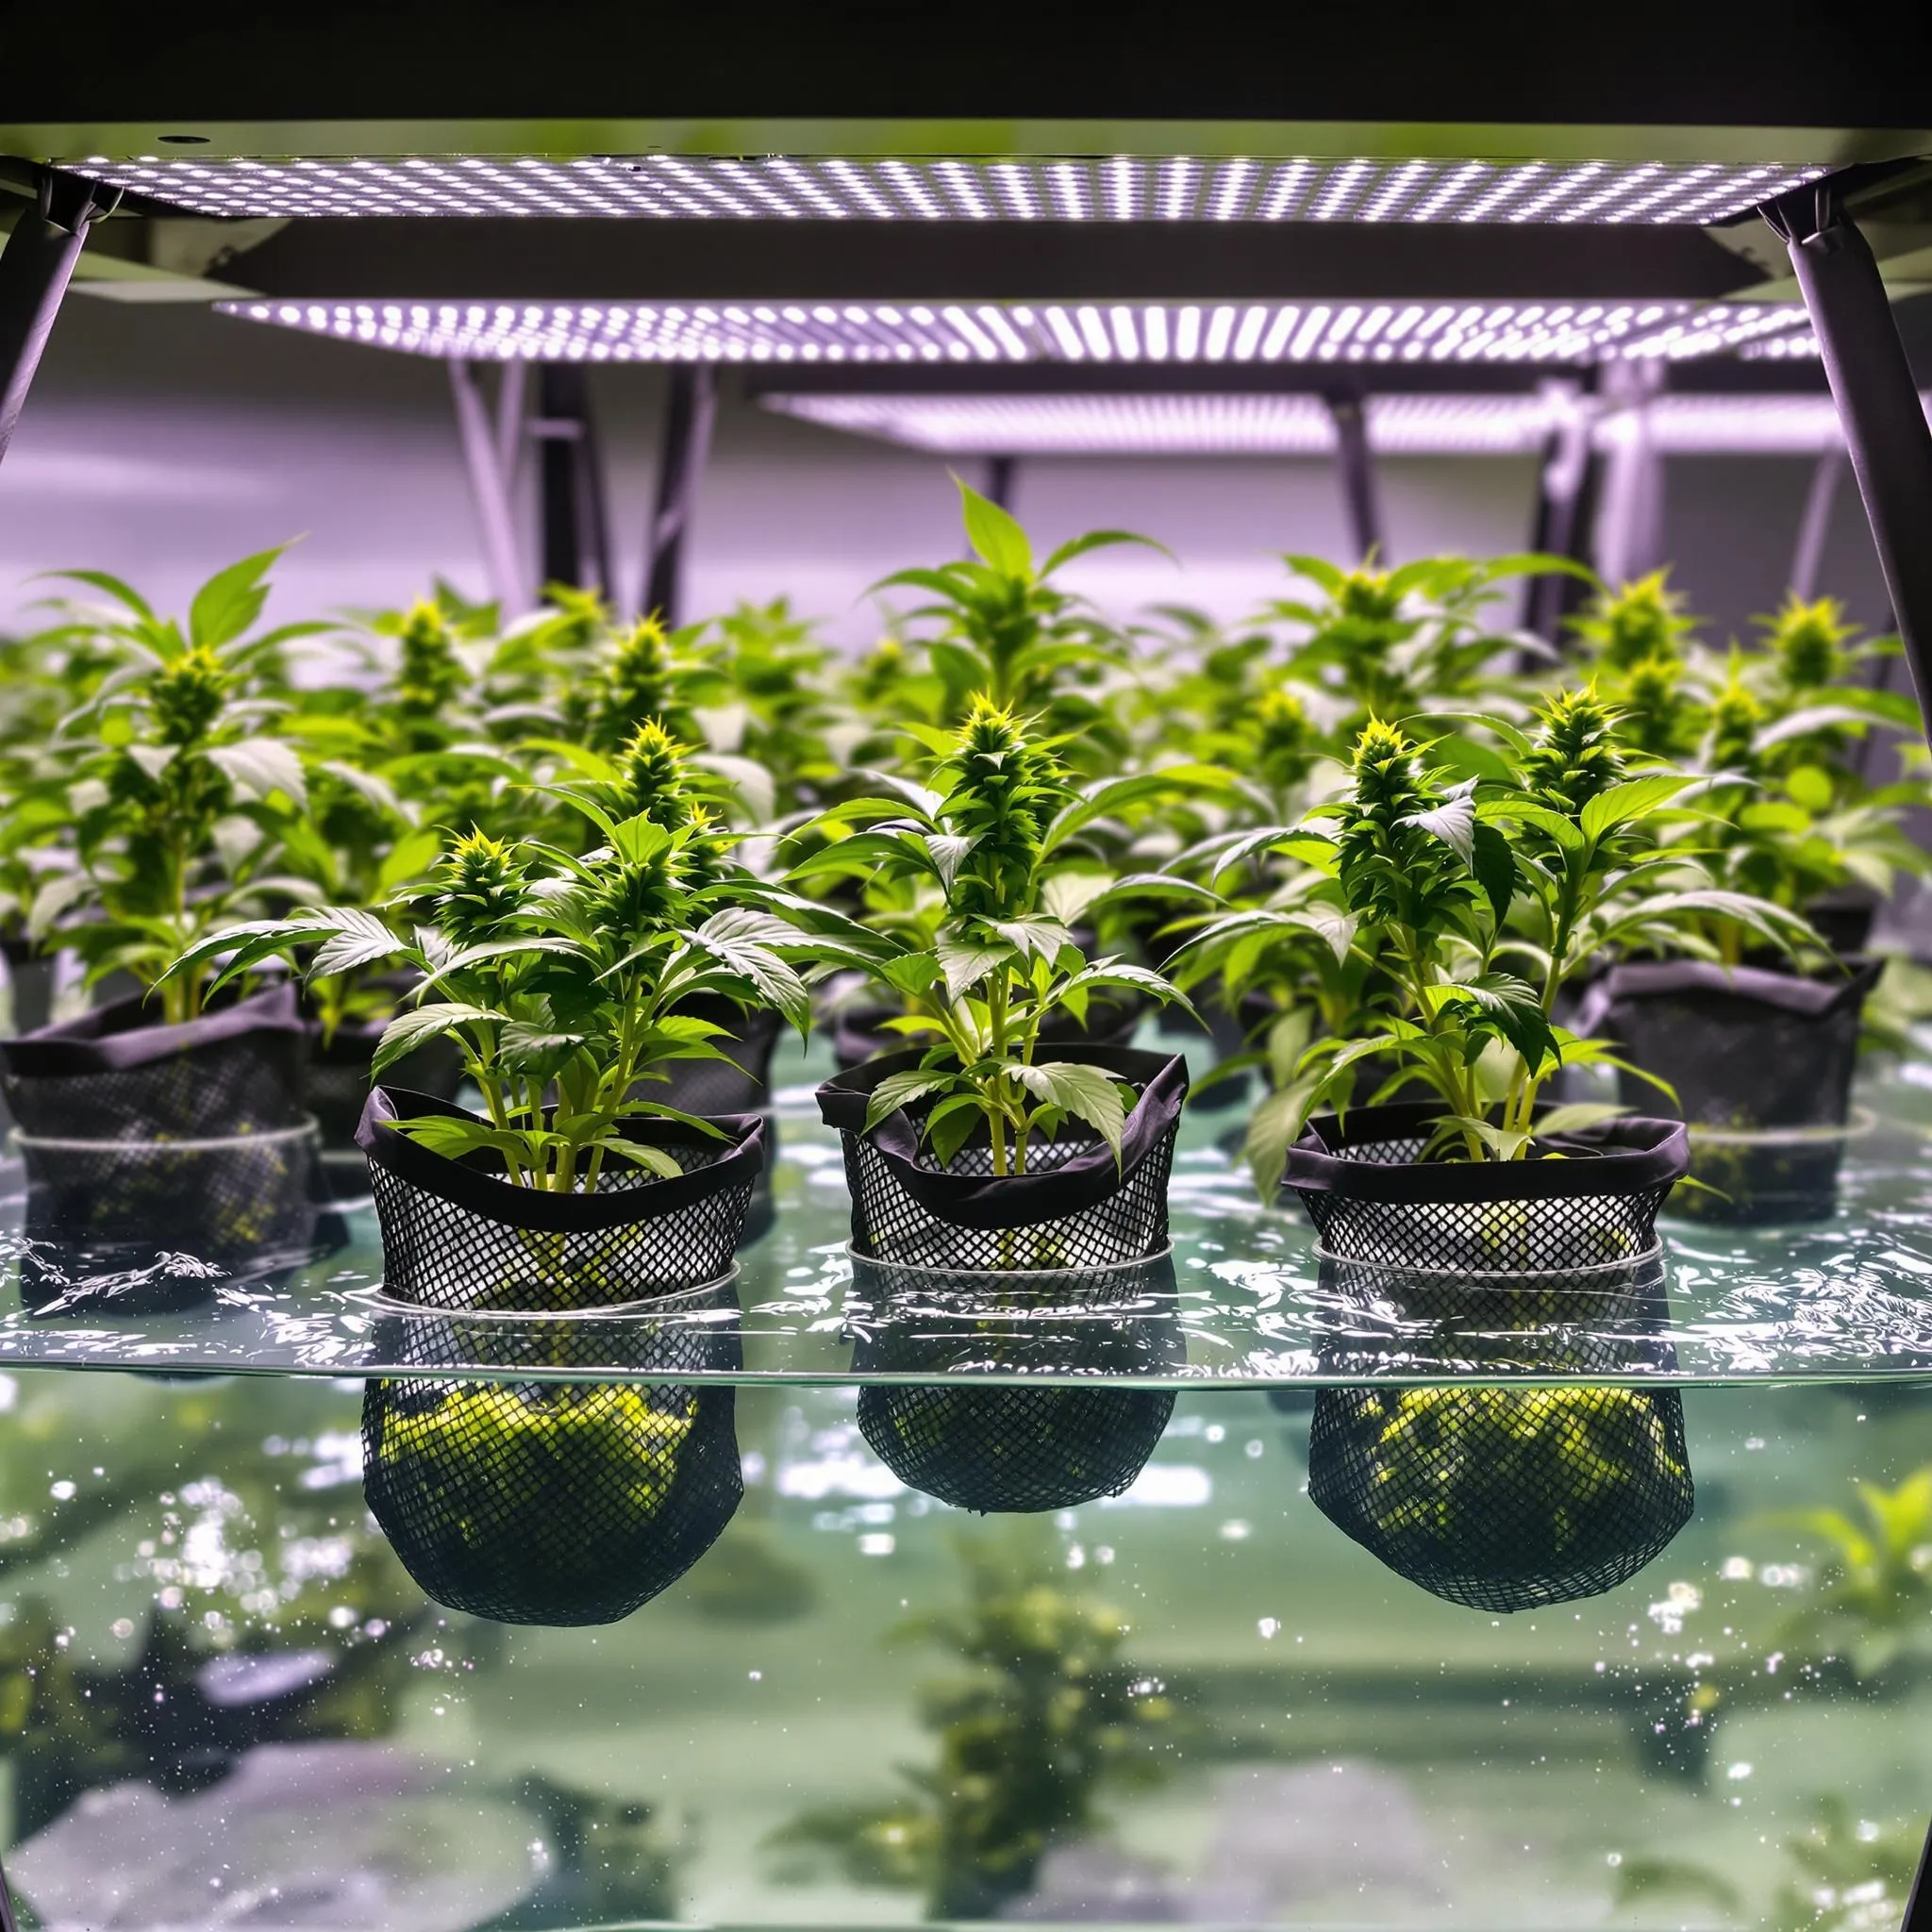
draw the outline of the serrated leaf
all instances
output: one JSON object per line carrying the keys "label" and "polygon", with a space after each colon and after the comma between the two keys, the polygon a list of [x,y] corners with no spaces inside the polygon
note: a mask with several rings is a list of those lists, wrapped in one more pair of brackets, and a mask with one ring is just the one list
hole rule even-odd
{"label": "serrated leaf", "polygon": [[1408,815],[1396,822],[1400,824],[1414,826],[1449,846],[1467,866],[1474,867],[1473,843],[1476,822],[1474,800],[1464,791],[1450,796],[1440,806],[1429,810]]}
{"label": "serrated leaf", "polygon": [[204,754],[242,793],[263,801],[278,790],[299,806],[307,805],[305,774],[298,756],[285,741],[257,736],[229,744],[209,747]]}
{"label": "serrated leaf", "polygon": [[1003,938],[1024,958],[1032,954],[1052,961],[1062,948],[1072,944],[1071,935],[1066,925],[1055,919],[1033,918],[1008,921],[988,921],[988,924]]}
{"label": "serrated leaf", "polygon": [[1611,787],[1587,801],[1579,817],[1580,829],[1587,839],[1600,839],[1606,832],[1647,814],[1693,782],[1688,774],[1659,774],[1638,777]]}
{"label": "serrated leaf", "polygon": [[1126,1113],[1116,1080],[1101,1069],[1075,1062],[1050,1062],[1022,1071],[1021,1077],[1030,1091],[1095,1128],[1119,1164]]}
{"label": "serrated leaf", "polygon": [[379,1074],[399,1058],[429,1041],[475,1024],[506,1024],[510,1016],[488,1008],[458,1003],[446,1003],[421,1008],[398,1014],[386,1026],[372,1061],[372,1073]]}
{"label": "serrated leaf", "polygon": [[1470,865],[1491,907],[1496,924],[1500,926],[1507,915],[1517,882],[1516,862],[1506,836],[1493,825],[1479,823],[1473,827]]}
{"label": "serrated leaf", "polygon": [[955,477],[961,498],[964,526],[969,541],[977,556],[992,570],[1007,577],[1030,578],[1033,571],[1032,548],[1023,526],[1008,512]]}
{"label": "serrated leaf", "polygon": [[1015,953],[1010,946],[985,947],[941,940],[937,948],[938,962],[943,976],[948,1002],[956,1002],[994,970],[1012,960]]}
{"label": "serrated leaf", "polygon": [[269,591],[263,578],[282,553],[282,545],[243,558],[217,573],[199,588],[192,602],[189,625],[191,641],[196,645],[218,648],[242,636],[258,620]]}
{"label": "serrated leaf", "polygon": [[614,1154],[645,1168],[661,1178],[676,1178],[685,1172],[678,1161],[665,1149],[619,1136],[611,1136],[598,1142],[608,1153]]}
{"label": "serrated leaf", "polygon": [[404,943],[375,914],[358,908],[326,908],[314,916],[316,925],[334,928],[318,950],[310,969],[310,977],[327,978],[404,951]]}
{"label": "serrated leaf", "polygon": [[1303,1133],[1321,1083],[1317,1076],[1305,1076],[1263,1098],[1249,1120],[1244,1141],[1244,1158],[1263,1205],[1271,1205],[1278,1198],[1290,1149]]}
{"label": "serrated leaf", "polygon": [[943,1091],[956,1084],[958,1075],[952,1073],[910,1070],[891,1074],[882,1080],[868,1098],[864,1131],[869,1132],[904,1108],[930,1094]]}

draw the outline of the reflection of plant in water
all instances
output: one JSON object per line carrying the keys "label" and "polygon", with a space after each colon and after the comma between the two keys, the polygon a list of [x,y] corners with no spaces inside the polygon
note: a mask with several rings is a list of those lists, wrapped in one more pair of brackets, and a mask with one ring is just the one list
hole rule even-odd
{"label": "reflection of plant in water", "polygon": [[1780,1635],[1790,1649],[1819,1644],[1847,1656],[1860,1678],[1881,1674],[1915,1637],[1924,1632],[1932,1601],[1932,1465],[1916,1472],[1891,1491],[1866,1481],[1856,1483],[1860,1513],[1820,1508],[1777,1519],[1827,1543],[1833,1551],[1818,1598],[1794,1614]]}
{"label": "reflection of plant in water", "polygon": [[[1786,1932],[1895,1932],[1922,1857],[1923,1841],[1916,1826],[1887,1829],[1869,1820],[1856,1819],[1843,1799],[1832,1795],[1817,1802],[1812,1824],[1801,1837],[1785,1840],[1783,1849],[1800,1875],[1781,1882],[1766,1921]],[[1691,1860],[1636,1857],[1624,1860],[1617,1870],[1612,1910],[1652,1908],[1669,1902],[1701,1906],[1732,1919],[1747,1916],[1746,1900],[1726,1877]]]}
{"label": "reflection of plant in water", "polygon": [[1067,1591],[1043,1542],[1019,1532],[1003,1541],[961,1540],[958,1547],[968,1571],[970,1596],[964,1610],[912,1620],[894,1638],[935,1643],[974,1668],[975,1674],[930,1688],[924,1721],[941,1740],[938,1762],[926,1771],[903,1770],[915,1790],[894,1803],[809,1811],[775,1836],[775,1845],[830,1851],[855,1884],[924,1887],[932,1918],[993,1916],[1003,1902],[1026,1892],[1049,1846],[1093,1827],[1100,1787],[1150,1786],[1164,1774],[1156,1754],[1169,1736],[1174,1712],[1160,1687],[1118,1657],[1128,1627],[1117,1611]]}

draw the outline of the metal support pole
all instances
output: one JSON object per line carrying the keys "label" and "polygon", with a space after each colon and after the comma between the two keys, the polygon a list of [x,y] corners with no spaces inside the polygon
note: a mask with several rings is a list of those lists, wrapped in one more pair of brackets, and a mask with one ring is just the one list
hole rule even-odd
{"label": "metal support pole", "polygon": [[1357,557],[1365,561],[1382,555],[1385,547],[1376,478],[1368,436],[1363,398],[1354,392],[1333,391],[1324,397],[1336,431],[1336,456],[1351,536]]}
{"label": "metal support pole", "polygon": [[[1553,384],[1545,391],[1555,420],[1543,448],[1530,550],[1589,564],[1599,471],[1592,453],[1591,412],[1575,384]],[[1555,644],[1565,620],[1580,603],[1587,588],[1580,580],[1559,573],[1528,578],[1525,588],[1523,620],[1524,629]]]}
{"label": "metal support pole", "polygon": [[1824,182],[1778,200],[1760,211],[1786,242],[1817,339],[1921,707],[1932,693],[1932,437],[1875,258],[1860,231],[1846,218],[1835,190]]}
{"label": "metal support pole", "polygon": [[108,194],[90,182],[42,170],[39,175],[35,200],[18,217],[0,258],[0,461],[8,451],[65,291],[92,222],[112,211],[120,198],[118,190]]}
{"label": "metal support pole", "polygon": [[540,371],[538,414],[528,426],[541,444],[541,563],[544,582],[598,591],[608,597],[613,589],[600,460],[591,417],[587,372],[578,364],[542,364]]}
{"label": "metal support pole", "polygon": [[1790,565],[1789,589],[1807,602],[1815,598],[1839,482],[1848,460],[1842,444],[1832,443],[1819,455],[1808,488]]}
{"label": "metal support pole", "polygon": [[656,614],[667,627],[675,627],[680,620],[684,543],[691,524],[699,484],[708,461],[716,411],[717,372],[710,364],[678,364],[672,370],[653,520],[650,527],[641,609],[647,615]]}
{"label": "metal support pole", "polygon": [[1661,565],[1664,484],[1661,458],[1654,438],[1651,405],[1664,386],[1665,368],[1660,361],[1608,363],[1603,373],[1603,392],[1607,410],[1601,425],[1607,450],[1593,544],[1597,566],[1604,579],[1613,587],[1644,575]]}
{"label": "metal support pole", "polygon": [[1017,458],[1010,455],[994,455],[988,458],[987,466],[986,497],[997,507],[1011,513],[1017,476]]}
{"label": "metal support pole", "polygon": [[522,615],[529,607],[511,502],[508,468],[503,461],[501,441],[494,432],[478,385],[476,365],[453,357],[449,369],[459,440],[478,520],[487,573],[503,619],[508,621]]}

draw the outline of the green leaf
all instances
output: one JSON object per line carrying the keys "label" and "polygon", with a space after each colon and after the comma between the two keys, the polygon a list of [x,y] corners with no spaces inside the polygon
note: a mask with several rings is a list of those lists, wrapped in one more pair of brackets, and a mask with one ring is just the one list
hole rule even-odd
{"label": "green leaf", "polygon": [[1516,862],[1507,839],[1493,824],[1477,824],[1473,830],[1470,866],[1490,902],[1498,926],[1506,920],[1517,883]]}
{"label": "green leaf", "polygon": [[451,1002],[425,1007],[396,1015],[386,1026],[372,1061],[372,1072],[377,1075],[401,1058],[425,1042],[475,1024],[507,1024],[510,1016],[488,1008]]}
{"label": "green leaf", "polygon": [[1320,1077],[1308,1074],[1264,1097],[1249,1120],[1244,1144],[1244,1158],[1263,1205],[1273,1205],[1278,1198],[1290,1149],[1303,1133],[1321,1084]]}
{"label": "green leaf", "polygon": [[1022,525],[1011,515],[955,477],[961,499],[964,525],[968,539],[978,557],[991,569],[1009,578],[1031,578],[1034,570],[1030,543]]}
{"label": "green leaf", "polygon": [[1583,851],[1586,841],[1578,827],[1564,814],[1548,806],[1525,797],[1508,797],[1485,801],[1476,808],[1479,820],[1510,822],[1534,826],[1547,833],[1565,854]]}
{"label": "green leaf", "polygon": [[1459,791],[1445,799],[1442,805],[1430,810],[1408,815],[1398,821],[1399,824],[1415,826],[1447,845],[1460,858],[1464,864],[1474,870],[1474,837],[1476,821],[1474,802],[1466,791]]}
{"label": "green leaf", "polygon": [[1042,580],[1050,576],[1066,563],[1097,548],[1120,545],[1139,545],[1154,549],[1166,556],[1172,555],[1162,543],[1140,534],[1121,530],[1104,529],[1087,532],[1071,540],[1055,549],[1041,569],[1040,575]]}
{"label": "green leaf", "polygon": [[310,969],[310,977],[326,978],[404,951],[405,943],[375,913],[357,908],[328,908],[314,915],[316,924],[335,927],[318,950]]}
{"label": "green leaf", "polygon": [[1116,1080],[1101,1069],[1074,1062],[1051,1062],[1017,1070],[1018,1075],[1031,1092],[1092,1125],[1120,1163],[1126,1111]]}
{"label": "green leaf", "polygon": [[1689,774],[1662,774],[1641,776],[1611,787],[1587,801],[1580,815],[1580,828],[1587,839],[1597,839],[1612,828],[1646,815],[1694,781]]}
{"label": "green leaf", "polygon": [[986,922],[1019,953],[1023,960],[1034,953],[1051,961],[1062,948],[1072,944],[1071,935],[1067,927],[1056,919],[1033,918],[1008,921],[991,921]]}
{"label": "green leaf", "polygon": [[204,756],[246,795],[262,801],[280,791],[299,806],[306,804],[306,781],[301,760],[285,741],[255,736],[230,744],[208,747]]}
{"label": "green leaf", "polygon": [[192,644],[217,648],[243,635],[258,621],[269,592],[264,578],[286,546],[278,546],[240,560],[216,574],[200,588],[191,605],[189,630]]}
{"label": "green leaf", "polygon": [[863,1130],[869,1132],[904,1108],[930,1094],[945,1091],[956,1085],[958,1077],[956,1073],[910,1070],[891,1074],[883,1079],[868,1098]]}
{"label": "green leaf", "polygon": [[1015,954],[1010,946],[989,948],[941,939],[937,949],[938,961],[943,974],[948,1002],[956,1002],[994,969],[1013,959]]}
{"label": "green leaf", "polygon": [[1578,1132],[1614,1119],[1625,1117],[1632,1111],[1628,1108],[1597,1103],[1573,1103],[1555,1107],[1536,1119],[1534,1132],[1540,1138]]}
{"label": "green leaf", "polygon": [[408,833],[395,841],[378,868],[375,886],[376,896],[386,898],[403,887],[419,881],[433,868],[441,852],[441,836],[436,829],[425,827]]}
{"label": "green leaf", "polygon": [[665,1149],[619,1136],[612,1136],[596,1142],[608,1151],[645,1168],[661,1178],[675,1178],[680,1176],[684,1171],[678,1161]]}

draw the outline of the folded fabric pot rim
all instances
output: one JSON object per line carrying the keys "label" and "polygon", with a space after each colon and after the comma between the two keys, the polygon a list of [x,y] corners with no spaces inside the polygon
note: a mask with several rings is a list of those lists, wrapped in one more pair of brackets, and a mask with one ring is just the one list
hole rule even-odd
{"label": "folded fabric pot rim", "polygon": [[307,1034],[293,985],[286,982],[244,998],[213,1008],[192,1021],[176,1024],[152,1024],[153,1009],[140,993],[14,1039],[0,1041],[0,1058],[12,1077],[30,1079],[52,1078],[137,1068],[233,1039],[263,1031]]}
{"label": "folded fabric pot rim", "polygon": [[1623,1195],[1675,1182],[1688,1172],[1690,1148],[1684,1122],[1630,1115],[1554,1138],[1553,1143],[1573,1158],[1500,1161],[1379,1161],[1349,1157],[1347,1148],[1427,1138],[1444,1108],[1432,1100],[1352,1109],[1345,1118],[1319,1115],[1289,1152],[1284,1183],[1291,1189],[1362,1200],[1404,1204],[1488,1203]]}
{"label": "folded fabric pot rim", "polygon": [[15,1127],[12,1136],[17,1146],[57,1150],[111,1150],[118,1154],[137,1155],[150,1151],[171,1154],[211,1152],[235,1148],[258,1148],[308,1138],[318,1131],[314,1115],[304,1115],[295,1125],[227,1136],[166,1138],[142,1141],[36,1135]]}
{"label": "folded fabric pot rim", "polygon": [[1861,1004],[1881,977],[1887,963],[1884,958],[1854,956],[1840,961],[1844,972],[1806,974],[1744,965],[1727,967],[1713,961],[1683,959],[1619,962],[1591,989],[1604,1009],[1594,1013],[1590,1024],[1599,1024],[1609,1007],[1622,1000],[1699,993],[1717,993],[1811,1019],[1822,1019]]}
{"label": "folded fabric pot rim", "polygon": [[624,1121],[625,1137],[667,1149],[729,1147],[719,1159],[673,1178],[655,1179],[600,1193],[560,1194],[517,1185],[491,1168],[482,1153],[456,1160],[423,1146],[396,1128],[397,1120],[427,1116],[472,1121],[479,1117],[447,1100],[406,1089],[378,1085],[372,1090],[357,1130],[356,1142],[370,1160],[414,1188],[501,1226],[554,1233],[591,1232],[627,1226],[698,1204],[734,1185],[752,1183],[763,1167],[764,1124],[762,1115],[718,1116],[713,1122],[728,1138],[722,1143],[681,1123],[645,1116]]}
{"label": "folded fabric pot rim", "polygon": [[867,1133],[864,1122],[870,1095],[893,1073],[915,1070],[927,1049],[919,1046],[870,1060],[823,1084],[817,1093],[824,1124],[868,1141],[911,1200],[935,1219],[964,1228],[1005,1231],[1095,1208],[1121,1192],[1162,1144],[1176,1121],[1189,1083],[1184,1058],[1129,1048],[1068,1046],[1041,1047],[1035,1061],[1089,1065],[1141,1090],[1125,1124],[1119,1163],[1103,1143],[1046,1171],[1004,1176],[979,1176],[947,1173],[919,1163],[917,1126],[902,1108]]}
{"label": "folded fabric pot rim", "polygon": [[1690,1141],[1693,1152],[1700,1146],[1760,1148],[1824,1146],[1869,1138],[1877,1128],[1877,1116],[1871,1108],[1855,1106],[1845,1123],[1755,1128],[1730,1128],[1691,1122],[1687,1124]]}

